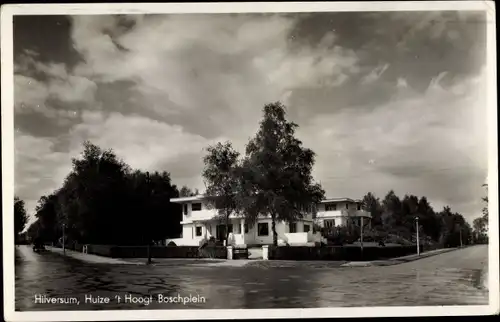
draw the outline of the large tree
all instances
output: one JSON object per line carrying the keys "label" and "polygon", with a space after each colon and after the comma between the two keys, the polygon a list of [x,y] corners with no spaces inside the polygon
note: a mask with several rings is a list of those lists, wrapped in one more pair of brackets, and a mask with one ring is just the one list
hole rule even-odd
{"label": "large tree", "polygon": [[178,236],[181,231],[180,223],[182,216],[180,205],[171,203],[169,199],[179,197],[179,191],[171,181],[170,174],[166,172],[149,174],[139,171],[133,171],[110,150],[104,150],[88,141],[83,144],[83,152],[79,157],[72,160],[73,167],[60,188],[50,195],[41,197],[36,210],[37,221],[31,226],[30,237],[39,236],[49,241],[56,241],[61,237],[63,224],[68,241],[76,241],[82,243],[103,244],[136,245]]}
{"label": "large tree", "polygon": [[221,221],[225,223],[226,227],[226,233],[225,240],[228,241],[229,231],[228,227],[230,220],[230,216],[239,212],[238,196],[239,182],[239,165],[238,163],[239,153],[234,150],[230,142],[222,143],[218,142],[216,145],[207,147],[208,154],[203,159],[205,166],[203,173],[203,177],[207,186],[206,191],[206,195],[209,207],[215,208]]}
{"label": "large tree", "polygon": [[56,242],[60,234],[61,226],[59,218],[60,214],[58,210],[59,209],[58,198],[56,194],[51,194],[47,196],[42,196],[39,200],[35,210],[36,211],[35,215],[40,225],[39,237],[40,237],[46,242]]}
{"label": "large tree", "polygon": [[273,244],[277,245],[276,221],[292,222],[303,217],[305,212],[311,211],[313,207],[323,198],[324,192],[320,185],[315,183],[311,174],[315,155],[312,150],[302,147],[302,142],[295,137],[295,131],[298,125],[292,122],[287,121],[285,107],[279,102],[264,105],[264,116],[257,134],[246,146],[246,155],[243,161],[241,174],[242,184],[240,191],[240,205],[245,209],[245,216],[250,223],[255,223],[259,215],[270,215],[272,222]]}
{"label": "large tree", "polygon": [[18,236],[24,229],[28,220],[28,216],[26,212],[25,205],[24,201],[19,198],[20,197],[15,196],[14,199],[14,226],[15,240],[17,241]]}
{"label": "large tree", "polygon": [[73,168],[66,181],[61,193],[61,198],[64,202],[62,207],[61,224],[65,224],[69,231],[78,230],[81,241],[88,243],[100,243],[105,244],[112,243],[121,232],[117,228],[123,215],[123,211],[126,211],[126,185],[128,166],[118,159],[112,150],[104,150],[89,142],[85,142],[83,152],[80,158],[73,159]]}

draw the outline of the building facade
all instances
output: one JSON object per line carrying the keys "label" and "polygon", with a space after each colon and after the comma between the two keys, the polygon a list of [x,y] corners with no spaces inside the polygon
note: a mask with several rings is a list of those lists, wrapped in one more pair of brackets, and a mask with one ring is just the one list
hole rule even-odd
{"label": "building facade", "polygon": [[[303,218],[293,223],[281,222],[276,222],[276,228],[279,244],[302,245],[312,244],[322,241],[320,234],[312,231],[315,223],[321,227],[332,224],[338,226],[346,223],[344,217],[360,215],[356,201],[349,199],[329,199],[317,205],[317,217],[315,219],[312,212],[305,214]],[[226,240],[226,223],[220,220],[217,214],[217,210],[209,206],[206,198],[202,195],[188,197],[174,198],[169,201],[182,205],[182,238],[168,239],[166,244],[173,243],[179,246],[198,246],[212,237],[221,242]],[[273,244],[272,221],[270,216],[260,216],[254,225],[246,222],[244,216],[232,214],[227,226],[229,233],[227,244],[237,246],[268,245]],[[338,210],[333,210],[333,203],[337,203]],[[339,207],[346,207],[345,211]],[[349,207],[354,208],[349,211]]]}
{"label": "building facade", "polygon": [[371,214],[368,212],[362,209],[362,201],[348,198],[329,198],[321,201],[317,206],[317,210],[315,218],[315,223],[322,228],[328,228],[346,226],[349,220],[354,224],[359,226],[361,225],[371,227]]}

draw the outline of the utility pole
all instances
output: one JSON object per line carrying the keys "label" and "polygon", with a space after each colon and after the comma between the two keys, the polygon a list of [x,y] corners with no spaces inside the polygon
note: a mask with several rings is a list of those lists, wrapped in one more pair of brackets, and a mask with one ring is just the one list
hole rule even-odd
{"label": "utility pole", "polygon": [[419,228],[418,219],[419,221],[418,215],[415,219],[416,223],[416,234],[417,238],[416,236],[417,246],[417,255],[420,255],[420,251],[419,238]]}
{"label": "utility pole", "polygon": [[459,231],[460,235],[460,247],[462,248],[463,247],[462,238],[462,229],[461,227]]}

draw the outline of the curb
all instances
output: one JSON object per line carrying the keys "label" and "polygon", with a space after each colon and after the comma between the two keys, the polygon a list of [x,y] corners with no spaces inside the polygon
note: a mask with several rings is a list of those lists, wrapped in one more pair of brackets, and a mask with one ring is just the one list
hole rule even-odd
{"label": "curb", "polygon": [[412,255],[404,257],[397,258],[386,260],[375,261],[357,262],[349,262],[341,265],[341,267],[363,267],[386,266],[391,266],[410,262],[430,257],[450,252],[461,248],[447,248],[442,250],[438,252],[438,251],[430,253],[423,253],[419,255],[421,256],[416,255]]}
{"label": "curb", "polygon": [[61,249],[54,247],[47,247],[46,249],[52,253],[62,256],[69,257],[73,258],[73,259],[88,263],[97,264],[125,265],[146,265],[146,263],[137,263],[111,258],[106,257],[92,254],[87,254],[78,252],[71,250],[66,250],[65,255]]}

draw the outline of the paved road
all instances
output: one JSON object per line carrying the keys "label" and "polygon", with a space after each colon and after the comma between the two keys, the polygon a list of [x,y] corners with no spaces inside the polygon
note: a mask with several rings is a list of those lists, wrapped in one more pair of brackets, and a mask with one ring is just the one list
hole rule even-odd
{"label": "paved road", "polygon": [[[399,265],[380,267],[343,267],[313,266],[303,263],[280,265],[255,265],[236,267],[200,265],[200,261],[172,261],[153,266],[85,263],[53,253],[36,254],[28,247],[18,246],[16,250],[16,310],[85,310],[108,309],[174,309],[193,308],[218,309],[251,308],[292,308],[371,306],[469,305],[486,305],[488,301],[488,292],[483,281],[487,272],[487,246],[474,246]],[[74,297],[80,304],[49,304],[35,303],[35,295],[57,299]],[[160,294],[166,298],[190,298],[191,303],[161,303],[157,301]],[[85,303],[85,296],[109,298],[111,303]],[[129,302],[154,296],[149,305],[137,303],[125,303],[126,294],[131,294]],[[116,296],[120,296],[121,300],[118,304]]]}

